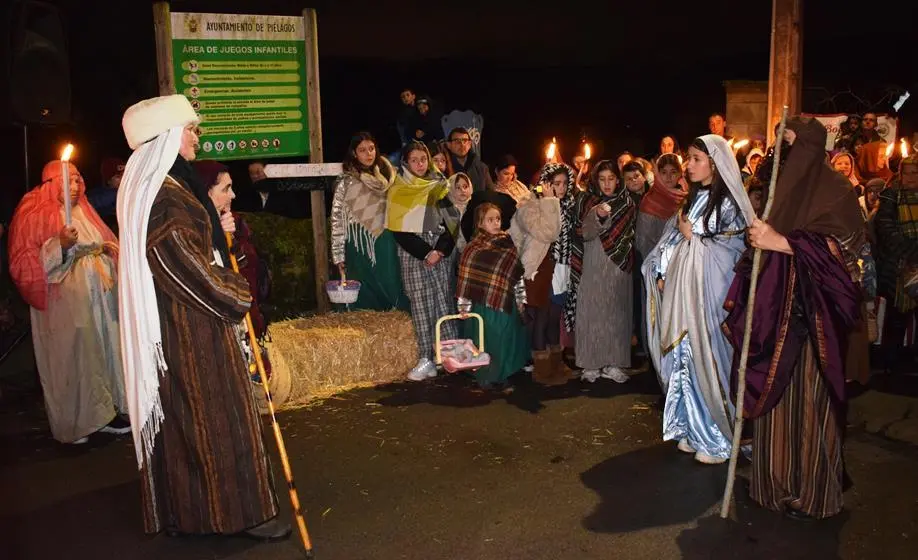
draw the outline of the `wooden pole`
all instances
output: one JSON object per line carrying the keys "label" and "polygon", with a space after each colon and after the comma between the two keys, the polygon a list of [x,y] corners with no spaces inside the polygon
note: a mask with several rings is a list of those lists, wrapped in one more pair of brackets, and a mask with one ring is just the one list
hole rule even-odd
{"label": "wooden pole", "polygon": [[169,3],[165,1],[153,3],[153,13],[157,71],[158,77],[158,89],[159,95],[170,95],[176,93],[173,69],[173,58],[171,28],[171,19]]}
{"label": "wooden pole", "polygon": [[768,94],[768,116],[767,129],[768,143],[773,144],[775,140],[774,126],[780,121],[783,107],[787,106],[790,114],[797,114],[801,112],[802,84],[802,0],[773,0],[769,81]]}
{"label": "wooden pole", "polygon": [[[260,377],[262,387],[265,394],[273,431],[278,449],[290,497],[294,517],[307,559],[313,557],[313,550],[291,468],[279,424],[276,418],[274,406],[269,387],[269,383],[261,353],[261,349],[256,336],[250,313],[246,312],[245,321],[249,341],[255,361],[256,370]],[[239,273],[238,263],[234,254],[230,252],[230,260],[232,268],[235,272]],[[233,244],[233,236],[229,233],[225,233],[227,244],[231,250]]]}
{"label": "wooden pole", "polygon": [[[735,404],[736,415],[727,480],[721,506],[721,518],[727,518],[731,504],[744,420],[744,403],[746,384],[746,374],[753,322],[758,278],[762,249],[757,248],[754,252],[749,291],[746,309],[745,328],[737,377],[737,392]],[[771,210],[775,194],[776,183],[779,172],[779,166],[782,142],[778,141],[774,146],[773,166],[766,204],[761,219],[766,222]],[[783,106],[777,133],[782,138],[785,130],[788,111],[788,106]]]}
{"label": "wooden pole", "polygon": [[[305,37],[306,69],[306,84],[310,148],[309,163],[323,163],[322,128],[318,55],[317,20],[315,9],[303,9]],[[326,219],[325,190],[315,190],[310,193],[315,262],[315,273],[317,308],[319,312],[327,312],[330,307],[325,290],[325,283],[329,280],[328,253],[328,241]]]}

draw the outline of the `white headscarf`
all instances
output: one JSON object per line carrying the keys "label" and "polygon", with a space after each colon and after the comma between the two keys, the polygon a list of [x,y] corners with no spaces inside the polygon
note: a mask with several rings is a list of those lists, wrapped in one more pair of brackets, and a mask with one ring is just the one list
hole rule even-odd
{"label": "white headscarf", "polygon": [[159,392],[159,375],[167,369],[163,353],[159,316],[152,275],[146,256],[146,247],[148,224],[153,203],[168,173],[179,153],[184,126],[175,126],[138,147],[130,157],[124,171],[117,198],[117,217],[120,225],[119,290],[119,318],[121,329],[122,358],[126,392],[138,467],[150,457],[163,415]]}
{"label": "white headscarf", "polygon": [[732,149],[721,135],[709,134],[700,137],[708,150],[708,155],[712,158],[718,174],[723,179],[745,220],[747,225],[751,225],[756,216],[747,193],[744,187],[739,167]]}

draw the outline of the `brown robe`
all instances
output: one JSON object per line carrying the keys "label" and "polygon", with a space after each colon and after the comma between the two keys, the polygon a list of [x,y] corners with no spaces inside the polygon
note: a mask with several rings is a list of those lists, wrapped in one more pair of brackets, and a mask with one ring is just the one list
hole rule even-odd
{"label": "brown robe", "polygon": [[163,348],[168,371],[159,379],[164,418],[150,460],[144,464],[141,474],[145,529],[152,534],[166,528],[190,534],[233,534],[274,518],[278,510],[249,375],[234,329],[250,306],[251,298],[245,278],[231,270],[214,265],[210,220],[204,207],[186,187],[167,177],[151,209],[147,239],[147,256],[153,276],[161,324]]}

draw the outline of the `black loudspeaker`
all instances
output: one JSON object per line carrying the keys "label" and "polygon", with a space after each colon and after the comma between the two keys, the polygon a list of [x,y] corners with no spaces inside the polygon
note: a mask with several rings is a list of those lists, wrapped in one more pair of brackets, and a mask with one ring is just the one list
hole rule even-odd
{"label": "black loudspeaker", "polygon": [[10,109],[14,119],[24,124],[63,124],[71,121],[71,84],[65,32],[58,8],[46,2],[32,1],[13,1],[8,19],[10,44],[8,69],[9,73],[8,86]]}

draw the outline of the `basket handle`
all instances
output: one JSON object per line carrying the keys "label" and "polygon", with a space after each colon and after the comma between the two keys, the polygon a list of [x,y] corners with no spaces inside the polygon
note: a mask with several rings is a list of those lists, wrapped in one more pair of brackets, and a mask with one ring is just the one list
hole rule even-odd
{"label": "basket handle", "polygon": [[478,349],[479,354],[485,352],[484,339],[484,326],[483,319],[480,314],[474,313],[460,313],[462,314],[447,315],[438,319],[435,328],[435,358],[437,366],[442,364],[441,347],[441,326],[443,322],[451,320],[463,320],[471,318],[477,319],[479,326],[479,336],[480,346]]}

